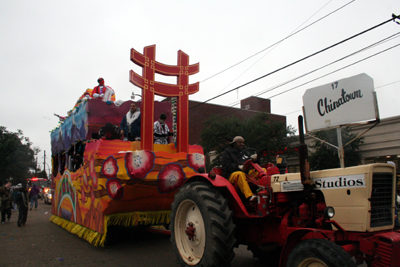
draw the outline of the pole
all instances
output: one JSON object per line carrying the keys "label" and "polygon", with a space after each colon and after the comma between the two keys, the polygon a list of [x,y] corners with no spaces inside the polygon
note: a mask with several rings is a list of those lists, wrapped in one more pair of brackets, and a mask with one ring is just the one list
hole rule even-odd
{"label": "pole", "polygon": [[[44,149],[44,171],[46,174],[46,152]],[[48,177],[47,174],[46,176]]]}
{"label": "pole", "polygon": [[338,148],[338,154],[340,161],[340,166],[341,168],[345,168],[344,157],[344,150],[343,146],[342,137],[341,127],[340,127],[338,128],[337,129]]}
{"label": "pole", "polygon": [[35,160],[35,177],[37,177],[38,163],[38,157],[36,157]]}

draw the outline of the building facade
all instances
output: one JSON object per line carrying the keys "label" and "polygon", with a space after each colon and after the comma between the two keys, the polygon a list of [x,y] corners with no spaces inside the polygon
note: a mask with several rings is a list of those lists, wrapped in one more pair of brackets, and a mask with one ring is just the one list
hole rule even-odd
{"label": "building facade", "polygon": [[[360,147],[360,151],[362,158],[362,164],[392,162],[396,164],[397,174],[400,175],[399,169],[400,163],[400,116],[386,118],[382,119],[375,127],[371,124],[360,124],[351,126],[351,132],[358,135],[363,134],[364,142]],[[276,120],[282,122],[286,125],[286,117],[281,115],[271,114],[271,100],[257,97],[251,97],[241,100],[241,108],[228,107],[220,105],[204,103],[195,101],[189,101],[189,144],[199,144],[201,139],[201,134],[206,122],[210,116],[215,115],[220,116],[221,118],[234,116],[243,119],[251,118],[260,112],[264,112],[270,115],[271,120]],[[299,172],[299,163],[297,155],[287,158],[289,168],[289,172]],[[305,143],[309,144],[314,141],[309,135],[305,134]],[[299,143],[299,136],[294,136],[291,145],[294,146]],[[163,101],[171,101],[168,98]]]}
{"label": "building facade", "polygon": [[[393,162],[396,166],[397,174],[400,175],[399,169],[400,159],[400,116],[396,116],[383,119],[376,125],[374,126],[370,124],[360,124],[351,126],[351,132],[357,135],[362,134],[364,141],[360,147],[360,151],[362,159],[362,164]],[[290,172],[298,172],[299,168],[298,157],[287,158]],[[305,143],[309,144],[314,141],[307,133],[305,136]],[[298,137],[294,137],[292,145],[295,145],[299,143]]]}
{"label": "building facade", "polygon": [[201,133],[205,125],[205,123],[212,115],[216,115],[222,118],[229,117],[233,116],[242,119],[248,119],[253,117],[260,112],[268,113],[271,121],[278,121],[283,122],[286,128],[286,117],[281,115],[271,114],[271,104],[270,100],[252,96],[248,98],[241,100],[241,108],[237,108],[205,103],[193,101],[189,101],[189,144],[199,144],[201,137]]}

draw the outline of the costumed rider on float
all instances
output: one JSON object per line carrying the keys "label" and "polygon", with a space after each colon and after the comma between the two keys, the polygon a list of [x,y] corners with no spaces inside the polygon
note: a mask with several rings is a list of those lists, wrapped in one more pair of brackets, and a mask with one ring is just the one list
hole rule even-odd
{"label": "costumed rider on float", "polygon": [[108,104],[111,104],[112,102],[112,96],[116,95],[115,94],[114,90],[111,87],[104,84],[104,79],[102,78],[100,78],[96,81],[100,84],[94,88],[91,95],[91,96],[96,99],[101,99]]}
{"label": "costumed rider on float", "polygon": [[120,124],[120,134],[124,136],[124,141],[139,141],[140,139],[141,125],[141,114],[139,108],[137,108],[136,103],[130,103],[130,108],[126,115],[123,118]]}

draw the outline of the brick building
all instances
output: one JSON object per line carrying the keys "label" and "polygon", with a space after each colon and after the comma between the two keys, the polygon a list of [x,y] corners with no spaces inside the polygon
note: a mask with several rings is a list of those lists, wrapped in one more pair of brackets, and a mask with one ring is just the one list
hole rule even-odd
{"label": "brick building", "polygon": [[270,115],[270,119],[283,122],[286,127],[286,117],[281,115],[271,114],[271,104],[270,100],[252,96],[248,98],[241,100],[241,107],[239,108],[229,107],[220,105],[205,103],[194,101],[189,101],[189,144],[199,144],[200,140],[200,136],[202,131],[204,127],[204,123],[208,120],[209,117],[213,115],[217,115],[222,118],[234,116],[243,119],[248,119],[256,115],[257,113],[262,112],[268,113]]}

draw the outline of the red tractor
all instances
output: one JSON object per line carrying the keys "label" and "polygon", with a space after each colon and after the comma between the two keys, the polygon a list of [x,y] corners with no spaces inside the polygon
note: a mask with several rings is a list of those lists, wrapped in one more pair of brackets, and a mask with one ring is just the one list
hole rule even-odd
{"label": "red tractor", "polygon": [[244,165],[258,171],[259,175],[258,179],[249,181],[256,187],[258,201],[253,203],[244,200],[236,188],[228,180],[221,176],[219,168],[214,168],[211,172],[198,174],[189,178],[176,195],[172,207],[170,228],[173,247],[181,266],[228,266],[234,257],[234,246],[247,245],[255,257],[266,263],[289,267],[322,266],[356,266],[365,262],[370,266],[400,266],[400,231],[394,231],[396,185],[395,166],[381,163],[352,167],[310,172],[302,127],[302,118],[299,118],[300,140],[300,173],[287,173],[284,158],[277,158],[277,165],[269,164],[265,167],[266,171],[251,159],[247,160]]}

